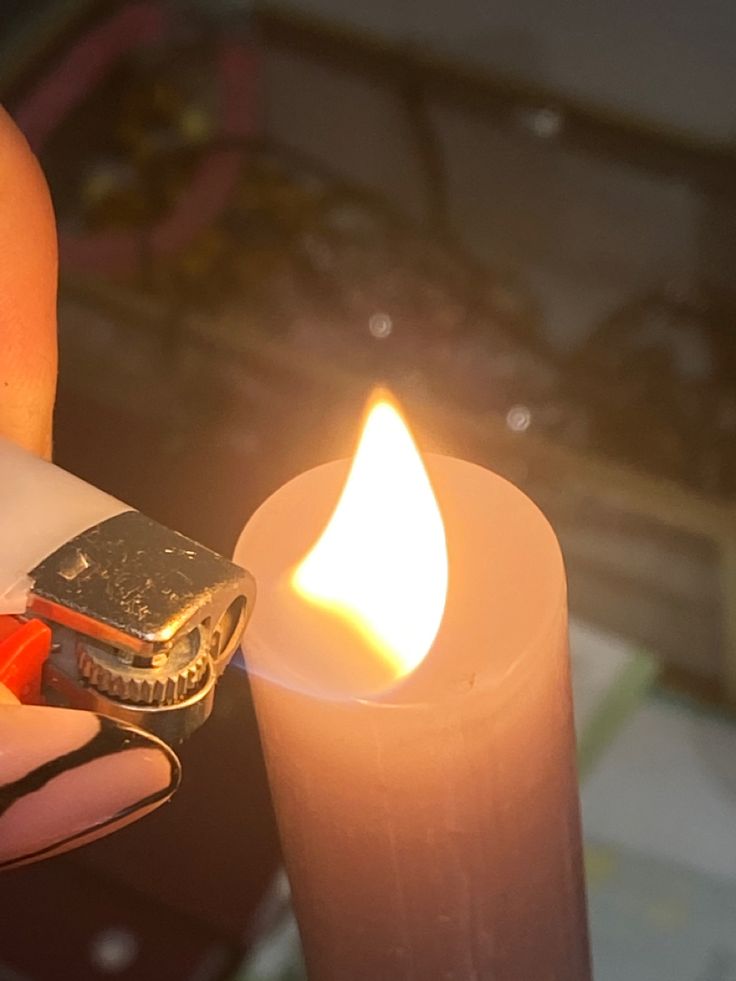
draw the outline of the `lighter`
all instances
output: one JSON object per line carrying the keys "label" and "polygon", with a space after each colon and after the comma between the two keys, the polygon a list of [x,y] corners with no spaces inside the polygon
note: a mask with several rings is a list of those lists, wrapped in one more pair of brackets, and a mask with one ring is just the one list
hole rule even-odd
{"label": "lighter", "polygon": [[[16,634],[0,625],[0,670],[23,661],[21,674],[29,692],[37,689],[45,703],[88,709],[127,721],[176,745],[204,722],[212,710],[216,682],[237,648],[256,596],[253,576],[224,557],[163,526],[80,479],[0,438],[0,614],[18,617]],[[43,622],[49,626],[47,651],[40,635]]]}

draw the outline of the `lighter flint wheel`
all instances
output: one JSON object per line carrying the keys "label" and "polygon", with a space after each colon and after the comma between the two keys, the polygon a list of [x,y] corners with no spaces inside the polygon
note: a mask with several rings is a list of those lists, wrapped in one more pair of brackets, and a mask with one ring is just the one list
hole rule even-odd
{"label": "lighter flint wheel", "polygon": [[78,670],[89,686],[118,701],[141,705],[162,706],[175,704],[188,697],[205,682],[210,668],[210,659],[199,643],[199,631],[192,631],[196,636],[188,635],[180,640],[167,654],[165,662],[155,667],[127,663],[118,652],[82,642],[77,647]]}

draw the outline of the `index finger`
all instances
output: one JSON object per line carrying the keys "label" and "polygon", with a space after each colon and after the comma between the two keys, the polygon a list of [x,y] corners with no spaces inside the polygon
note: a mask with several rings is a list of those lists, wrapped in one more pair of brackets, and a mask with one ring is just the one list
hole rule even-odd
{"label": "index finger", "polygon": [[39,165],[28,144],[7,113],[0,106],[0,433],[35,453],[50,456],[53,405],[55,396],[57,362],[56,329],[57,255],[55,224],[49,191]]}

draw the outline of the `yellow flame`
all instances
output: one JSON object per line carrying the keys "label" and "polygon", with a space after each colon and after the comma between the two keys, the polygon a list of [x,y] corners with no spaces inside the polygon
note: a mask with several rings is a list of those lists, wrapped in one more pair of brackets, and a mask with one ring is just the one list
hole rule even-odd
{"label": "yellow flame", "polygon": [[440,510],[421,457],[401,413],[385,394],[378,394],[372,400],[354,459],[337,507],[320,538],[292,574],[292,585],[302,597],[350,621],[392,666],[397,677],[410,673],[423,659],[434,641],[443,615],[447,595],[448,563],[445,532]]}

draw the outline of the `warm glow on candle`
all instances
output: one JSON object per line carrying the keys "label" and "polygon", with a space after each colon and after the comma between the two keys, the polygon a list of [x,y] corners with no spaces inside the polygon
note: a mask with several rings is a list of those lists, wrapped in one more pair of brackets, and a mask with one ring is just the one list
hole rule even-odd
{"label": "warm glow on candle", "polygon": [[292,585],[302,597],[350,621],[369,641],[390,664],[398,677],[408,674],[422,661],[433,642],[443,616],[447,592],[448,564],[444,525],[423,461],[399,410],[383,393],[372,400],[357,450],[340,500],[323,534],[293,573]]}

